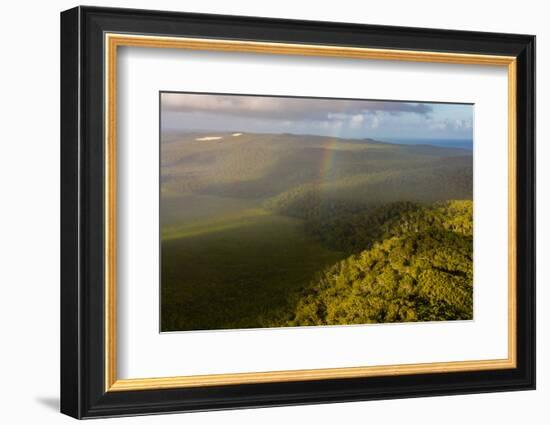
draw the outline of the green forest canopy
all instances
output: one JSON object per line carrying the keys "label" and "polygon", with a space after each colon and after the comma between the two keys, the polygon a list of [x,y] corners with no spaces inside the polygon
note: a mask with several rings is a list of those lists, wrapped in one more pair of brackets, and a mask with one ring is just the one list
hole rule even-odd
{"label": "green forest canopy", "polygon": [[352,249],[359,237],[369,247],[322,271],[312,285],[304,290],[293,313],[274,322],[278,326],[324,325],[472,319],[473,312],[472,225],[472,201],[447,201],[428,206],[405,203],[392,204],[381,208],[367,219],[358,216],[347,224],[353,239],[352,243],[336,229],[336,236],[327,237],[331,243]]}

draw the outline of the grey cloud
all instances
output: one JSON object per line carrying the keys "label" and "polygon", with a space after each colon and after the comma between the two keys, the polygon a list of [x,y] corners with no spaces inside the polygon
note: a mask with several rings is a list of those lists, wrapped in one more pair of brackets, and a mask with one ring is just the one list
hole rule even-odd
{"label": "grey cloud", "polygon": [[432,110],[432,105],[424,103],[385,101],[340,100],[332,99],[314,99],[256,96],[220,95],[173,93],[163,93],[161,97],[162,112],[210,113],[278,120],[289,120],[293,121],[302,120],[320,121],[336,117],[344,118],[352,115],[385,112],[392,114],[411,113],[427,116]]}

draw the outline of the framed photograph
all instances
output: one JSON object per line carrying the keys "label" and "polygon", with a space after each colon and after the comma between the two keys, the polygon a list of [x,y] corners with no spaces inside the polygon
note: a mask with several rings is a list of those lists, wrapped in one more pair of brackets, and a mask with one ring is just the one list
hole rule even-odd
{"label": "framed photograph", "polygon": [[535,389],[535,36],[119,9],[79,7],[61,13],[61,164],[62,223],[61,330],[61,412],[80,418]]}

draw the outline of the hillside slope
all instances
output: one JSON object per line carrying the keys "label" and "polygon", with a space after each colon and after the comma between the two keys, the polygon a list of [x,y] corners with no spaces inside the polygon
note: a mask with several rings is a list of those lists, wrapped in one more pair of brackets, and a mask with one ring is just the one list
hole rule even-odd
{"label": "hillside slope", "polygon": [[[270,205],[279,210],[287,211],[294,207],[286,205],[291,201],[297,202],[304,197],[321,197],[326,201],[347,196],[347,200],[384,203],[398,200],[427,201],[471,198],[472,168],[471,152],[465,150],[421,145],[401,145],[377,142],[372,140],[353,140],[315,136],[283,134],[242,134],[236,137],[229,134],[208,135],[196,133],[192,134],[166,136],[162,141],[161,172],[163,190],[179,193],[193,193],[238,198],[272,199]],[[221,139],[210,140],[213,136]]]}
{"label": "hillside slope", "polygon": [[374,219],[369,226],[358,226],[356,231],[379,232],[371,237],[369,248],[351,256],[322,271],[312,285],[303,291],[294,312],[272,325],[280,326],[326,325],[448,320],[465,320],[473,318],[473,284],[472,201],[450,201],[427,207],[410,204],[399,204],[387,207],[387,219],[376,227]]}

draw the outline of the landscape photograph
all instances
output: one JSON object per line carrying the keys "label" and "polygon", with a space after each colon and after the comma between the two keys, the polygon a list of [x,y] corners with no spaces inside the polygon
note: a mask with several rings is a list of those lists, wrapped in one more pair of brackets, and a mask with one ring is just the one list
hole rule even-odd
{"label": "landscape photograph", "polygon": [[473,320],[473,104],[411,101],[321,98],[174,92],[160,92],[160,318],[161,332]]}

